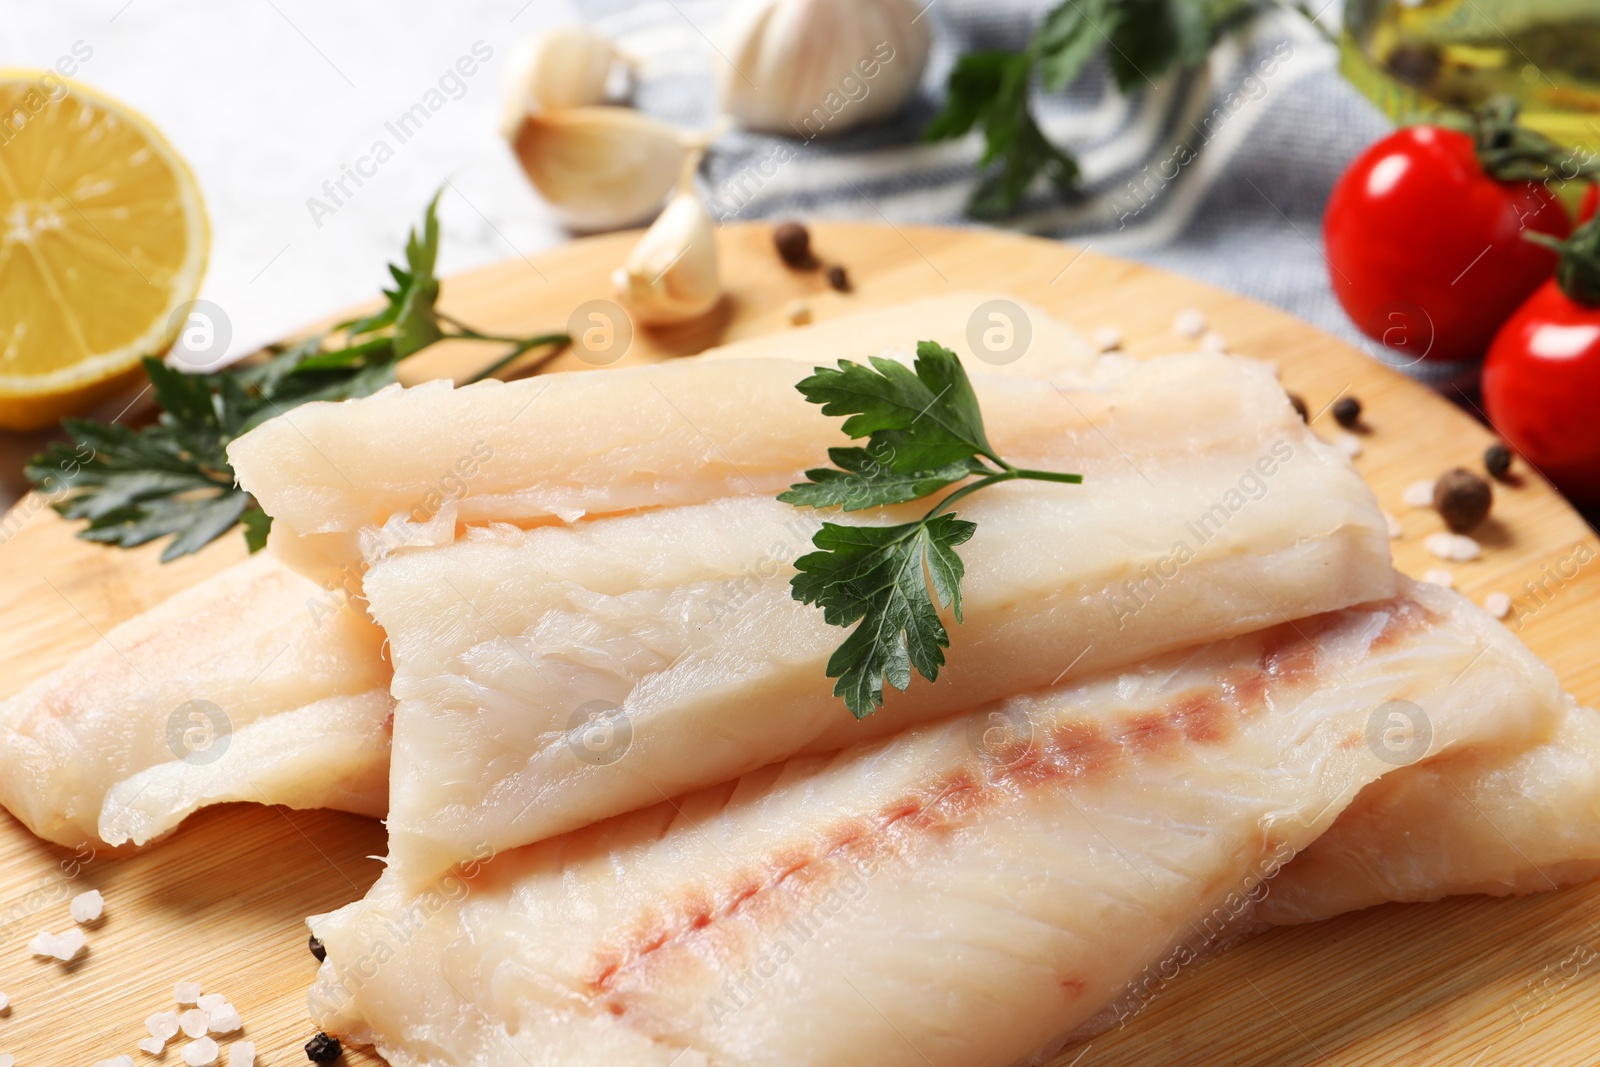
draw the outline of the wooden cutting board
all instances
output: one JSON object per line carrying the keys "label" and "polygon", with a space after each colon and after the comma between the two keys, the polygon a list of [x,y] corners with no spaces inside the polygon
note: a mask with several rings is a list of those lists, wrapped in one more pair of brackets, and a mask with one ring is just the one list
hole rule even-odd
{"label": "wooden cutting board", "polygon": [[[147,1014],[171,1007],[173,983],[193,979],[233,1000],[267,1067],[305,1063],[305,992],[316,963],[306,950],[303,917],[360,897],[378,873],[385,840],[379,823],[351,816],[235,805],[201,812],[171,839],[139,855],[74,853],[36,840],[8,816],[0,816],[0,986],[13,1005],[0,1015],[0,1051],[16,1053],[18,1066],[87,1064],[135,1049]],[[1078,1065],[1459,1065],[1600,1063],[1600,888],[1599,884],[1514,900],[1463,898],[1433,905],[1385,906],[1318,925],[1262,935],[1206,966],[1187,970],[1124,1028],[1067,1051],[1059,1063]],[[1180,309],[1199,308],[1236,353],[1277,362],[1286,384],[1320,413],[1339,395],[1359,396],[1368,413],[1357,465],[1406,532],[1393,546],[1401,569],[1418,576],[1440,563],[1424,552],[1422,538],[1442,527],[1434,513],[1403,506],[1402,488],[1457,464],[1474,468],[1491,436],[1471,418],[1416,384],[1283,313],[1176,276],[1043,240],[984,231],[819,223],[812,232],[821,256],[847,265],[856,291],[833,293],[819,272],[792,272],[776,261],[767,226],[731,225],[719,233],[728,297],[709,320],[670,332],[638,332],[623,364],[693,353],[716,343],[789,328],[786,308],[802,298],[818,320],[960,288],[1010,292],[1082,327],[1118,326],[1137,357],[1182,349],[1170,326]],[[232,534],[194,558],[160,566],[154,545],[130,552],[89,545],[32,496],[0,528],[0,698],[90,646],[107,629],[243,555],[241,536]],[[1511,624],[1585,704],[1600,701],[1600,545],[1580,518],[1539,478],[1524,474],[1516,486],[1498,488],[1494,520],[1479,532],[1484,556],[1454,567],[1458,587],[1477,600],[1498,589],[1517,598]],[[469,323],[504,334],[561,329],[578,303],[610,295],[608,278],[635,238],[621,234],[588,239],[452,279],[444,284],[443,307]],[[70,967],[28,957],[23,947],[38,930],[67,928],[69,896],[93,887],[105,894],[106,916],[89,931],[89,951]],[[455,344],[420,355],[404,369],[408,382],[482,366],[485,349]],[[551,369],[585,369],[570,352],[550,363]],[[1327,437],[1340,429],[1322,413],[1312,424]],[[380,1063],[362,1052],[347,1052],[346,1063]],[[1571,572],[1577,548],[1589,564]],[[181,1062],[174,1044],[161,1063]]]}

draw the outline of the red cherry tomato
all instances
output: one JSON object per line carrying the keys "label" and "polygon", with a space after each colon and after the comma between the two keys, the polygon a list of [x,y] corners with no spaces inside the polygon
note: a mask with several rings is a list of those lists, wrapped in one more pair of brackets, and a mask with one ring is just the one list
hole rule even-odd
{"label": "red cherry tomato", "polygon": [[1546,283],[1508,320],[1493,341],[1483,373],[1482,388],[1488,416],[1496,430],[1531,464],[1573,500],[1581,504],[1600,504],[1600,418],[1596,418],[1596,404],[1600,399],[1600,309],[1573,301],[1553,280]]}
{"label": "red cherry tomato", "polygon": [[1325,214],[1324,234],[1333,290],[1357,327],[1404,358],[1455,361],[1475,359],[1483,354],[1500,326],[1527,296],[1554,272],[1556,254],[1522,238],[1526,227],[1565,239],[1572,229],[1566,210],[1544,184],[1526,180],[1499,183],[1484,172],[1469,135],[1427,125],[1404,128],[1372,145],[1354,161],[1334,186]]}

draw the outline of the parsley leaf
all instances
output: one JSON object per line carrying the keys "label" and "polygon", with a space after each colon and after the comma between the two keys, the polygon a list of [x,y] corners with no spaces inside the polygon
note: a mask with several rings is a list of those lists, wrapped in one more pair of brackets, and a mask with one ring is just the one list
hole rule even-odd
{"label": "parsley leaf", "polygon": [[912,668],[931,680],[936,679],[950,638],[927,591],[930,579],[940,607],[951,607],[960,622],[960,583],[965,568],[953,549],[971,538],[977,525],[946,514],[892,527],[851,526],[826,523],[812,541],[819,551],[800,557],[792,589],[795,599],[822,607],[827,623],[840,627],[860,623],[828,660],[827,675],[839,679],[835,691],[859,718],[883,703],[884,682],[904,691],[910,684]]}
{"label": "parsley leaf", "polygon": [[777,499],[794,505],[858,510],[919,500],[974,475],[979,479],[951,492],[917,521],[889,527],[824,523],[811,542],[818,550],[798,558],[790,589],[795,600],[820,607],[828,624],[855,628],[828,661],[827,676],[839,679],[834,691],[859,719],[882,705],[885,683],[904,691],[914,670],[935,681],[950,639],[938,609],[950,608],[957,623],[961,621],[960,583],[965,570],[955,548],[971,538],[977,527],[947,511],[958,499],[986,486],[1015,479],[1078,483],[1081,475],[1015,468],[993,452],[974,390],[955,352],[932,342],[920,342],[913,368],[876,356],[867,366],[840,359],[836,368],[818,368],[796,387],[826,415],[846,415],[842,429],[853,438],[867,438],[865,447],[833,448],[828,454],[835,467],[814,469]]}
{"label": "parsley leaf", "polygon": [[385,291],[386,306],[375,314],[340,324],[333,331],[344,343],[330,346],[328,334],[268,349],[266,358],[206,374],[185,374],[152,357],[143,361],[159,413],[153,423],[137,428],[82,419],[62,420],[71,443],[53,443],[26,465],[25,475],[63,517],[86,522],[78,537],[128,548],[170,536],[159,558],[164,562],[194,552],[239,524],[252,553],[264,546],[271,521],[250,495],[237,487],[225,450],[231,441],[261,423],[303,403],[367,396],[394,380],[396,363],[441,339],[457,337],[512,344],[511,355],[495,362],[490,372],[535,346],[566,344],[565,333],[515,339],[485,334],[446,319],[435,307],[441,285],[434,274],[439,236],[436,195],[406,243],[406,267],[389,266],[397,287]]}

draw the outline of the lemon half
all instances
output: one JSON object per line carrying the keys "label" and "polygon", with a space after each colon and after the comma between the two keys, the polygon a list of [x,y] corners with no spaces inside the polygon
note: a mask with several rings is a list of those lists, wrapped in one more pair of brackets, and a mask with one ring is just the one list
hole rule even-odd
{"label": "lemon half", "polygon": [[210,234],[197,186],[185,163],[145,117],[110,98],[48,72],[0,70],[0,428],[33,429],[48,426],[65,414],[80,413],[138,376],[140,357],[164,353],[183,324],[177,310],[195,297],[205,268]]}

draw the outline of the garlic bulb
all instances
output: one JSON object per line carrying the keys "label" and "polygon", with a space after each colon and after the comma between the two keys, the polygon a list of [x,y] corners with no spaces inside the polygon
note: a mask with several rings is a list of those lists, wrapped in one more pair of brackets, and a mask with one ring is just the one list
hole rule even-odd
{"label": "garlic bulb", "polygon": [[509,139],[525,116],[576,107],[598,105],[605,102],[613,73],[626,61],[607,37],[585,27],[563,27],[540,34],[525,41],[514,50],[507,62],[503,129]]}
{"label": "garlic bulb", "polygon": [[723,110],[745,129],[810,138],[883,118],[897,111],[916,89],[928,60],[930,40],[928,22],[916,0],[742,0],[729,11],[719,50],[728,61],[718,69],[718,87]]}
{"label": "garlic bulb", "polygon": [[612,229],[641,222],[653,215],[673,188],[690,154],[700,152],[707,136],[689,133],[630,109],[618,107],[580,107],[543,114],[526,114],[510,137],[511,145],[529,179],[569,226],[582,230]]}
{"label": "garlic bulb", "polygon": [[669,204],[637,244],[613,278],[621,300],[635,319],[647,325],[665,325],[687,321],[704,314],[717,304],[721,294],[713,223],[703,201],[686,179]]}

